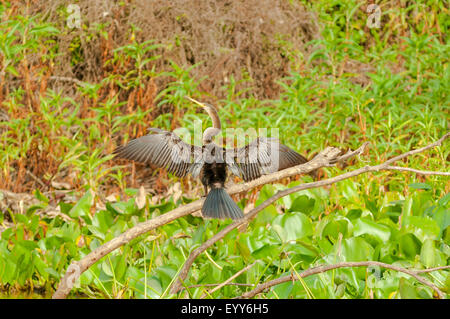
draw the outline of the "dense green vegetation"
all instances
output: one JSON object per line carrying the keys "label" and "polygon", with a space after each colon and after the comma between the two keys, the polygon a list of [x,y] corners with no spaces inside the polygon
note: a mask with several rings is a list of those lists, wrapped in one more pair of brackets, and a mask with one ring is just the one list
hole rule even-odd
{"label": "dense green vegetation", "polygon": [[[99,246],[139,223],[197,199],[203,193],[198,181],[178,180],[161,170],[149,171],[149,167],[130,167],[129,162],[113,160],[110,154],[115,146],[146,132],[148,126],[172,129],[181,126],[193,131],[195,120],[202,119],[203,129],[210,124],[207,116],[182,97],[188,95],[200,100],[215,101],[226,127],[280,128],[281,142],[311,157],[327,146],[353,150],[366,141],[370,142],[369,150],[346,166],[321,169],[321,179],[367,165],[374,165],[401,153],[430,144],[448,131],[450,84],[448,30],[448,8],[443,1],[381,2],[382,16],[380,28],[366,28],[367,14],[358,1],[302,1],[308,10],[314,12],[321,26],[320,36],[307,43],[308,55],[293,49],[288,40],[280,36],[281,55],[289,60],[289,76],[277,78],[279,97],[271,99],[255,95],[250,87],[257,85],[245,69],[239,82],[231,77],[228,85],[221,88],[222,96],[213,96],[201,88],[202,79],[191,76],[195,67],[168,63],[171,71],[156,70],[151,63],[163,58],[160,53],[168,47],[154,39],[143,39],[138,29],[128,26],[129,45],[114,47],[107,25],[96,24],[82,27],[77,41],[72,41],[66,53],[54,43],[72,31],[40,14],[26,15],[25,10],[7,2],[0,3],[0,232],[0,297],[51,296],[72,260],[78,260]],[[264,210],[243,231],[235,230],[196,259],[185,283],[186,289],[173,296],[168,289],[190,252],[231,222],[205,219],[193,216],[184,217],[144,235],[106,256],[82,274],[71,293],[70,298],[198,298],[211,288],[200,285],[221,283],[246,266],[256,261],[255,266],[235,279],[235,283],[248,284],[226,286],[206,298],[231,298],[241,295],[253,285],[319,265],[347,261],[380,261],[406,268],[421,269],[448,265],[450,257],[450,201],[448,177],[391,171],[366,174],[323,188],[312,189],[287,196]],[[278,285],[257,297],[264,298],[433,298],[433,291],[408,275],[380,268],[345,268]],[[92,82],[52,78],[58,55],[70,55],[72,67],[83,63],[82,43],[106,42],[101,81]],[[446,171],[450,150],[448,140],[442,146],[408,158],[397,165],[430,171]],[[241,208],[252,203],[256,206],[279,190],[312,180],[309,175],[265,187],[238,198]],[[140,184],[136,176],[145,172],[152,183],[145,207],[139,209],[135,200]],[[450,294],[450,271],[443,270],[422,274],[445,293]],[[12,205],[7,192],[32,195]],[[184,194],[167,193],[173,183],[179,183]],[[55,191],[55,183],[67,185],[68,191]],[[157,88],[153,81],[165,78],[167,85]],[[67,14],[62,6],[54,9],[64,18]],[[61,79],[65,86],[50,86]]]}

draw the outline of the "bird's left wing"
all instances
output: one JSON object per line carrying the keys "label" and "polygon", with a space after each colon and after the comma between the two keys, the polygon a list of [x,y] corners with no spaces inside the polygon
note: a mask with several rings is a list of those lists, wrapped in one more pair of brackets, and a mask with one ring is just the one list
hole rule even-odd
{"label": "bird's left wing", "polygon": [[132,140],[126,145],[117,147],[112,153],[119,157],[132,160],[139,162],[152,164],[161,168],[165,168],[170,172],[179,177],[184,177],[191,171],[196,159],[200,157],[202,151],[201,147],[188,144],[181,140],[175,133],[155,128],[148,129],[155,133],[143,136],[139,138]]}

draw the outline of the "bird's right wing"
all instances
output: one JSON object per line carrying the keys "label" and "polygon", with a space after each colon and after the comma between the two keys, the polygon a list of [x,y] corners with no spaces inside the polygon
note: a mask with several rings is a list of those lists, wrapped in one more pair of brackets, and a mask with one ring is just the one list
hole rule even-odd
{"label": "bird's right wing", "polygon": [[239,175],[233,172],[236,175],[241,177],[246,181],[250,181],[260,177],[262,175],[268,174],[301,164],[306,163],[307,159],[285,145],[280,143],[276,138],[259,137],[244,147],[236,148],[231,152],[234,156],[234,161],[239,171]]}
{"label": "bird's right wing", "polygon": [[184,177],[191,171],[198,158],[201,158],[202,148],[197,146],[188,144],[183,141],[175,133],[155,128],[152,128],[148,130],[157,133],[143,136],[139,138],[132,140],[126,145],[117,147],[112,153],[119,157],[139,162],[152,164],[158,167],[165,168],[171,173],[179,177]]}

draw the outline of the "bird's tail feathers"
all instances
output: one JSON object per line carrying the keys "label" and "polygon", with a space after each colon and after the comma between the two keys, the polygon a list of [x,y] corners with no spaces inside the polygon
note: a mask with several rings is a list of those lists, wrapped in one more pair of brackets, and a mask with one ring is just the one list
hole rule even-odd
{"label": "bird's tail feathers", "polygon": [[242,211],[233,200],[224,188],[212,188],[208,194],[202,208],[202,215],[206,218],[214,218],[223,219],[230,218],[234,220],[243,218],[244,216]]}

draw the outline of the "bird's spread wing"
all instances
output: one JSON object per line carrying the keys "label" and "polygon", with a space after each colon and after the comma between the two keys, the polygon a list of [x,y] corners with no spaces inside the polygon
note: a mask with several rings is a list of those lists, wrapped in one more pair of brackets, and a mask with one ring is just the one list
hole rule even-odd
{"label": "bird's spread wing", "polygon": [[260,137],[243,147],[233,149],[232,153],[234,154],[234,162],[238,169],[238,174],[236,174],[234,170],[232,170],[233,174],[242,177],[246,182],[260,177],[261,175],[268,174],[301,164],[306,163],[307,159],[288,147],[282,144],[275,138]]}
{"label": "bird's spread wing", "polygon": [[187,173],[191,171],[197,158],[201,156],[202,151],[201,147],[185,143],[175,133],[155,128],[148,129],[156,134],[151,134],[132,140],[126,145],[117,147],[113,153],[119,157],[132,160],[139,162],[152,164],[162,168],[166,168],[168,172],[170,172],[179,177],[184,177]]}

